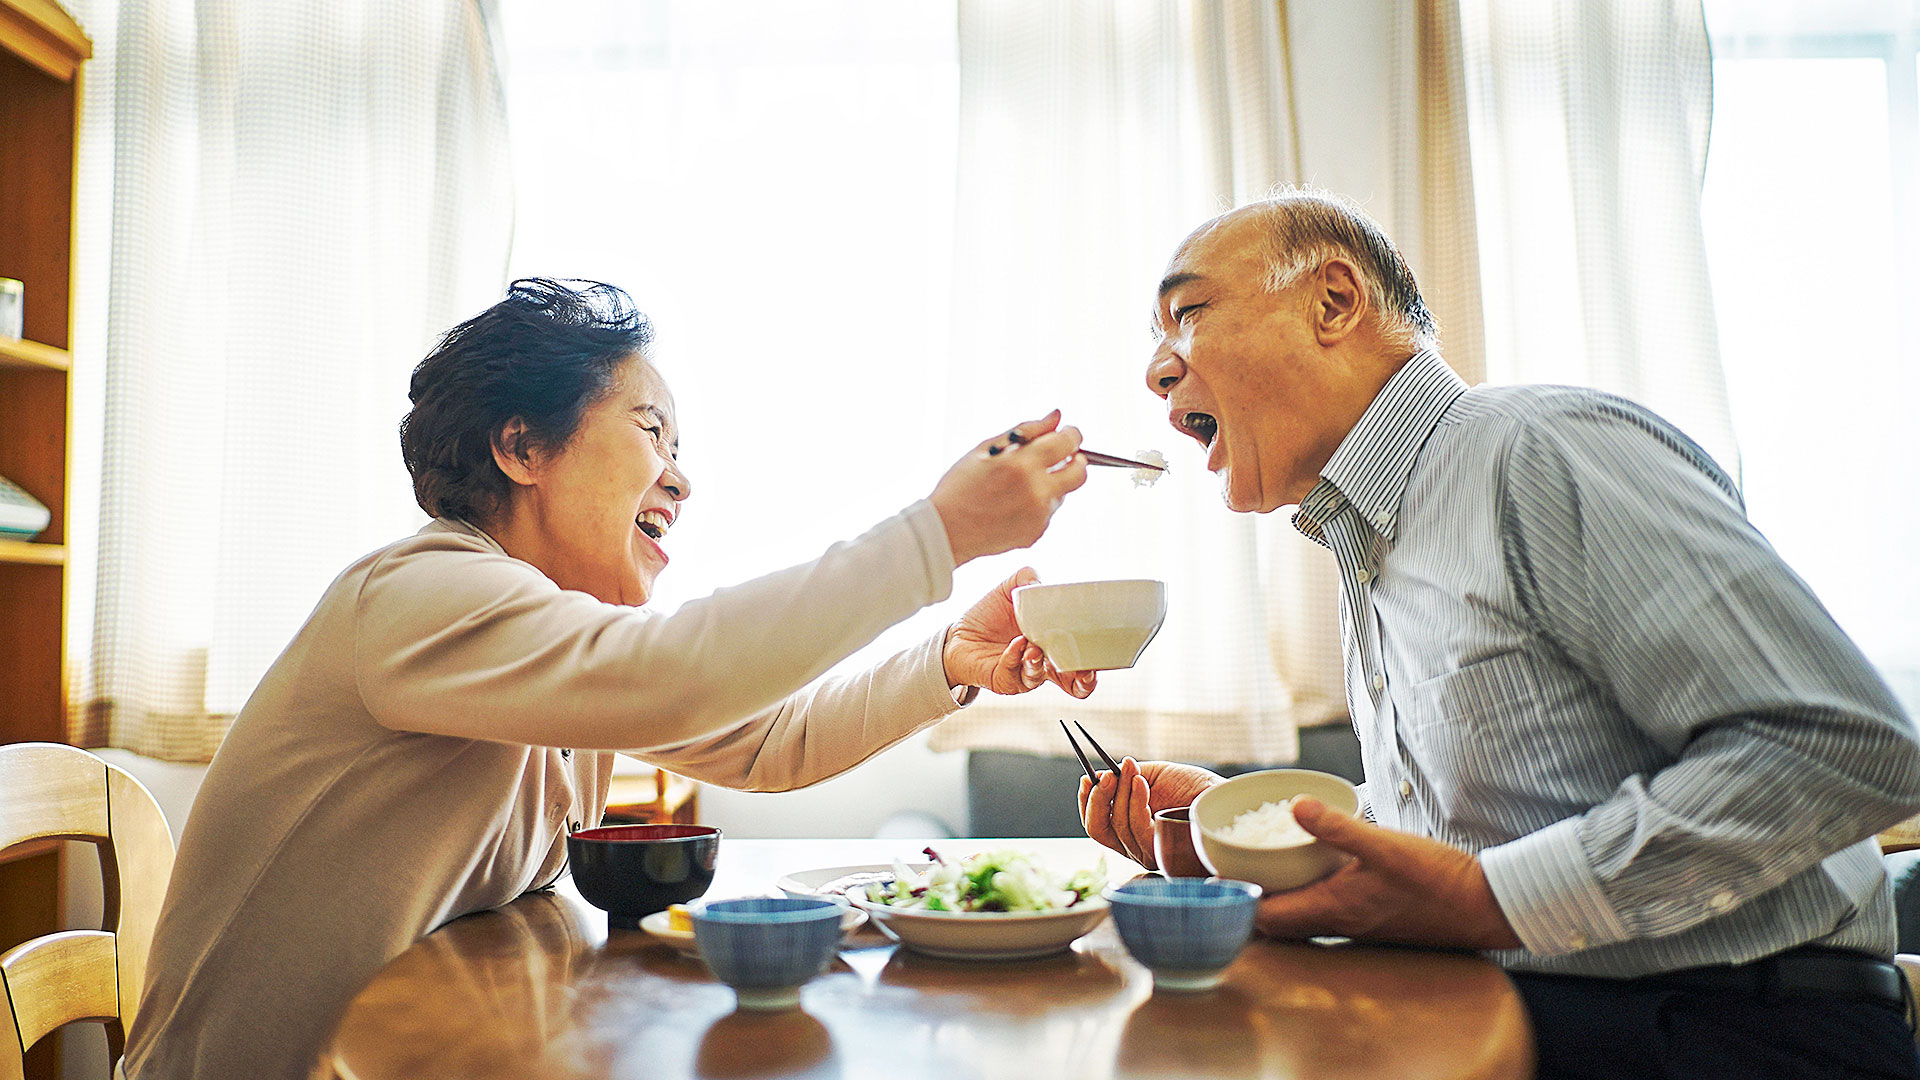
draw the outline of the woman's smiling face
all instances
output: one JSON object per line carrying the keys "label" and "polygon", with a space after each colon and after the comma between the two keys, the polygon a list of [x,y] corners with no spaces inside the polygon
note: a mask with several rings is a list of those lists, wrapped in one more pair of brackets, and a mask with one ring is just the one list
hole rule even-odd
{"label": "woman's smiling face", "polygon": [[672,395],[654,366],[636,354],[616,372],[608,392],[585,408],[572,439],[560,450],[533,455],[525,480],[518,483],[508,517],[537,534],[535,544],[523,554],[563,588],[581,590],[609,603],[638,605],[650,598],[657,577],[670,561],[661,544],[692,489],[676,463],[679,435]]}

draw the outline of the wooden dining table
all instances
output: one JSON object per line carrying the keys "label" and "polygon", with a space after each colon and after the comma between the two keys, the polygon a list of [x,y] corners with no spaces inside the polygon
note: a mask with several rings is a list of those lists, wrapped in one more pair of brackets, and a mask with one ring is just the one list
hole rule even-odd
{"label": "wooden dining table", "polygon": [[[733,992],[695,959],[641,931],[608,931],[606,919],[564,881],[557,889],[451,921],[391,961],[348,1005],[316,1073],[348,1080],[493,1080],[497,1078],[826,1078],[904,1080],[927,1078],[1358,1078],[1503,1080],[1531,1076],[1533,1048],[1522,1002],[1500,968],[1471,953],[1254,939],[1216,989],[1199,992],[1155,991],[1150,974],[1128,955],[1109,919],[1056,956],[1020,961],[944,961],[900,949],[869,927],[852,935],[828,969],[804,985],[799,1008],[770,1014],[737,1010]],[[780,876],[802,870],[919,859],[923,841],[881,839],[725,839],[708,898],[776,894]],[[931,841],[948,858],[990,848],[1021,848],[1062,869],[1091,866],[1104,854],[1110,879],[1124,882],[1142,869],[1083,838]]]}

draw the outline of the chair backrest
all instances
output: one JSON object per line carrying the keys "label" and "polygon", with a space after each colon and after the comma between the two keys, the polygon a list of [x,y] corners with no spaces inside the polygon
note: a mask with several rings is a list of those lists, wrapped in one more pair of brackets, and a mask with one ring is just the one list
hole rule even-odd
{"label": "chair backrest", "polygon": [[44,1035],[73,1020],[106,1023],[111,1058],[117,1061],[137,1011],[147,955],[174,858],[174,846],[164,816],[150,793],[132,776],[80,748],[54,743],[0,744],[0,849],[33,840],[83,840],[100,844],[106,929],[65,931],[31,939],[0,954],[0,1080],[20,1078],[24,1053]]}
{"label": "chair backrest", "polygon": [[1908,985],[1908,1022],[1910,1027],[1915,1029],[1916,1044],[1920,1044],[1920,1016],[1915,1013],[1916,1001],[1920,1001],[1920,955],[1908,954],[1896,954],[1895,962]]}
{"label": "chair backrest", "polygon": [[1902,821],[1891,826],[1879,834],[1878,838],[1883,854],[1890,854],[1920,848],[1920,815]]}

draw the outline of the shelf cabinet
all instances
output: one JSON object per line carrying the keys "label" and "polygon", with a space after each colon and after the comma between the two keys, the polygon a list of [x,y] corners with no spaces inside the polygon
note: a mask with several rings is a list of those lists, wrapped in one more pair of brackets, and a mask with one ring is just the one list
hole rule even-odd
{"label": "shelf cabinet", "polygon": [[[30,541],[0,540],[0,741],[66,741],[66,620],[73,267],[74,188],[83,67],[92,46],[76,22],[52,0],[0,0],[0,275],[25,284],[24,339],[0,339],[0,473],[48,507],[52,516],[48,529]],[[37,849],[0,852],[0,950],[60,926],[60,852]],[[57,1039],[47,1038],[28,1055],[27,1077],[54,1077],[58,1072]]]}
{"label": "shelf cabinet", "polygon": [[66,729],[64,650],[71,365],[74,183],[81,94],[81,65],[92,50],[80,28],[52,0],[0,0],[0,277],[18,278],[25,286],[24,339],[0,340],[0,473],[48,507],[52,524],[31,542],[0,542],[0,741],[39,740],[64,741]]}

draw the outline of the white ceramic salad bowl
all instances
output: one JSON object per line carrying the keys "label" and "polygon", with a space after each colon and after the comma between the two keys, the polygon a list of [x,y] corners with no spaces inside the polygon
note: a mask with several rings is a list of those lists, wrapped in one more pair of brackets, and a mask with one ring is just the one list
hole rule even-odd
{"label": "white ceramic salad bowl", "polygon": [[1108,914],[1108,902],[1098,897],[1083,900],[1069,908],[1042,912],[949,912],[895,908],[856,895],[851,898],[852,903],[869,914],[874,925],[890,938],[915,952],[946,959],[1016,960],[1045,956],[1066,950],[1074,940],[1093,930]]}
{"label": "white ceramic salad bowl", "polygon": [[[850,889],[846,897],[856,908],[866,911],[880,932],[912,951],[943,958],[1011,960],[1043,956],[1066,950],[1074,940],[1095,928],[1108,913],[1108,902],[1098,894],[1105,877],[1104,861],[1095,869],[1060,876],[1021,852],[984,852],[957,863],[942,862],[924,871],[897,864],[900,884]],[[985,901],[1002,910],[955,910]],[[894,904],[885,901],[889,892],[898,898]],[[939,902],[924,906],[938,894]]]}

